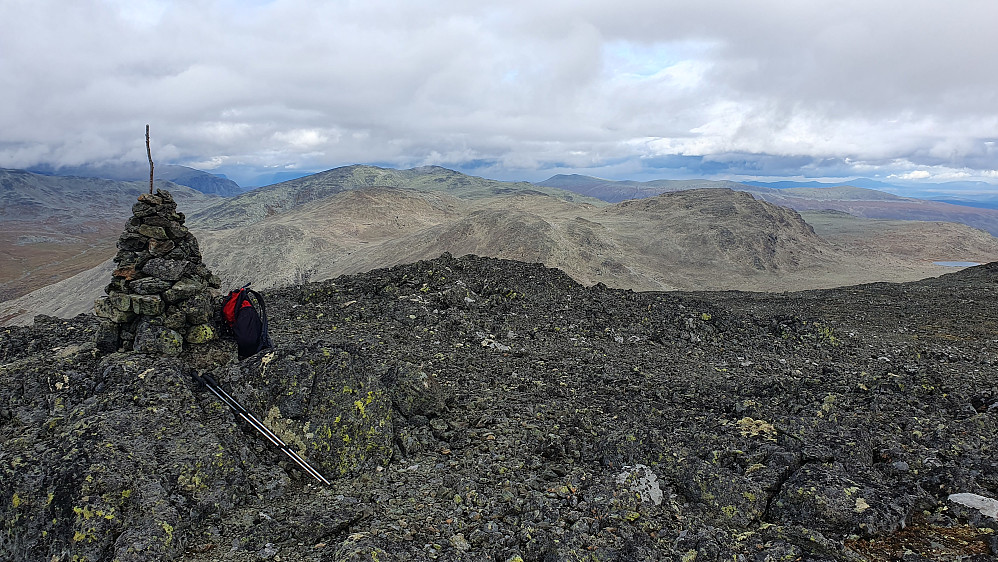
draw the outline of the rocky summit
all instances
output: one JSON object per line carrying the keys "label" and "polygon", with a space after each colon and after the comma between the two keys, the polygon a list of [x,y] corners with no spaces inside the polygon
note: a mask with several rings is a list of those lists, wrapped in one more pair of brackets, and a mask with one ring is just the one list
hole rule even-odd
{"label": "rocky summit", "polygon": [[[559,270],[514,261],[445,255],[436,259],[265,292],[275,349],[237,362],[234,341],[217,340],[170,355],[125,351],[103,353],[95,346],[100,322],[87,314],[68,320],[38,317],[33,326],[4,328],[0,335],[0,556],[4,560],[284,560],[702,561],[837,560],[997,560],[998,316],[995,303],[998,263],[909,284],[876,284],[798,293],[641,293],[578,284]],[[328,487],[310,477],[191,377],[207,374],[332,482]]]}

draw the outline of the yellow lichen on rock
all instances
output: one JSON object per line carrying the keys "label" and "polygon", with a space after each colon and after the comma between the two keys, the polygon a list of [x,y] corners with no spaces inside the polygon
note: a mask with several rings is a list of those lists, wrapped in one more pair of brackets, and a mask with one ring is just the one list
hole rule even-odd
{"label": "yellow lichen on rock", "polygon": [[215,339],[217,336],[216,331],[209,324],[203,324],[190,328],[186,337],[186,341],[189,343],[198,344],[203,344]]}
{"label": "yellow lichen on rock", "polygon": [[761,436],[768,440],[775,440],[775,436],[777,432],[776,428],[770,423],[763,420],[756,420],[750,417],[744,417],[736,422],[743,437],[757,437]]}

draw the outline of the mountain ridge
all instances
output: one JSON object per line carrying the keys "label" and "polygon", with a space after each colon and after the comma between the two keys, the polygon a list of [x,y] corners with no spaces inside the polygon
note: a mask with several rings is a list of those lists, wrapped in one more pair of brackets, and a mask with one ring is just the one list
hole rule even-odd
{"label": "mountain ridge", "polygon": [[[154,167],[155,179],[162,180],[189,187],[205,194],[226,197],[237,195],[245,191],[235,182],[225,177],[186,166],[167,164],[161,164]],[[149,169],[146,163],[130,163],[128,164],[109,164],[73,166],[54,166],[48,165],[31,167],[26,170],[33,173],[50,176],[99,178],[120,181],[144,181],[149,177]]]}
{"label": "mountain ridge", "polygon": [[406,188],[421,191],[448,193],[465,199],[474,199],[523,192],[534,192],[575,201],[585,201],[595,205],[603,205],[602,201],[581,196],[565,190],[551,189],[525,182],[506,182],[467,175],[437,166],[428,166],[399,170],[363,165],[350,165],[260,188],[218,203],[191,216],[192,225],[213,229],[221,229],[248,224],[269,216],[287,211],[303,204],[345,191],[365,187],[385,187]]}
{"label": "mountain ridge", "polygon": [[[224,272],[242,272],[245,281],[232,277],[227,283],[253,281],[273,287],[306,273],[325,278],[452,252],[545,262],[563,269],[581,282],[645,290],[700,287],[784,290],[879,280],[903,281],[944,273],[933,261],[991,261],[997,253],[993,241],[977,232],[932,222],[901,224],[822,219],[818,240],[796,250],[798,263],[772,255],[781,246],[767,242],[771,235],[782,244],[785,224],[773,223],[773,232],[751,231],[752,212],[737,214],[746,225],[733,224],[730,217],[705,215],[693,223],[662,206],[658,214],[600,213],[611,204],[556,188],[483,179],[434,166],[397,170],[358,165],[343,167],[230,198],[207,197],[190,190],[192,199],[185,203],[184,188],[174,188],[191,225]],[[80,217],[90,216],[89,232],[51,232],[49,226],[19,222],[0,249],[5,274],[16,271],[22,285],[0,285],[0,299],[7,301],[98,264],[113,253],[113,246],[130,206],[128,200],[144,190],[142,181],[118,185],[103,180],[64,179],[25,174],[54,187],[39,206],[56,226],[79,228]],[[821,201],[818,194],[871,199],[870,192],[842,189],[804,191],[805,199],[785,190],[767,190],[793,199],[804,214],[831,206],[860,215],[870,201]],[[92,195],[74,196],[57,186],[60,181],[98,186]],[[60,296],[47,292],[51,305],[36,295],[24,309],[26,314],[41,303],[53,311]],[[696,181],[658,182],[670,189],[702,184]],[[735,197],[728,184],[712,182],[711,188]],[[132,194],[117,202],[107,200],[120,188]],[[719,247],[723,240],[737,240],[738,251]],[[735,205],[732,201],[708,203],[748,209],[747,201]],[[716,257],[714,265],[693,259],[696,255]],[[717,281],[737,270],[730,284],[720,286]],[[879,249],[861,239],[865,236],[878,241]],[[646,240],[662,240],[658,247],[648,246]],[[894,238],[880,236],[886,228]],[[919,209],[903,200],[909,211]],[[888,198],[877,205],[897,203]],[[696,194],[681,197],[706,199]],[[891,240],[906,240],[905,247]]]}
{"label": "mountain ridge", "polygon": [[[983,262],[998,254],[998,239],[961,225],[904,222],[886,223],[823,215],[819,234],[798,212],[755,199],[749,194],[728,189],[689,190],[599,207],[524,190],[502,197],[463,199],[446,193],[391,187],[348,189],[242,225],[213,231],[194,226],[205,263],[229,286],[237,287],[251,281],[260,288],[331,278],[448,254],[471,254],[545,264],[562,269],[579,282],[636,290],[696,289],[778,291],[826,287],[876,281],[907,281],[950,271],[931,262],[945,259]],[[26,323],[37,313],[69,315],[88,310],[104,284],[94,284],[94,273],[81,273],[78,277],[0,304],[0,317],[6,322]],[[865,243],[866,239],[879,240],[876,246]],[[886,228],[890,237],[877,238]]]}
{"label": "mountain ridge", "polygon": [[628,199],[637,199],[687,188],[686,185],[698,185],[709,188],[727,188],[747,192],[760,199],[799,211],[820,210],[839,210],[861,217],[874,219],[958,222],[998,235],[998,209],[965,206],[926,199],[900,196],[865,187],[829,184],[821,186],[790,187],[790,182],[779,187],[765,187],[763,182],[746,183],[696,180],[654,180],[646,182],[636,182],[628,180],[608,180],[586,176],[554,176],[539,184],[550,185],[609,201],[616,202]]}

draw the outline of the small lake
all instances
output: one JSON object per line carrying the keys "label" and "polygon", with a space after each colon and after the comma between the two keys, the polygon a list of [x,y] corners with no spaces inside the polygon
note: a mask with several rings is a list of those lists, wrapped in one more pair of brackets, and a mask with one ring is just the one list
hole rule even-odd
{"label": "small lake", "polygon": [[941,266],[952,267],[969,267],[981,265],[982,264],[978,262],[958,261],[937,261],[932,264]]}

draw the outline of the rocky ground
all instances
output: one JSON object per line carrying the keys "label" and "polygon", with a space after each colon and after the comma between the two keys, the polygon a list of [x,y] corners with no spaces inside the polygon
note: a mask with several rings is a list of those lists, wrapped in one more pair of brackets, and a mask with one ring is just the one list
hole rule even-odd
{"label": "rocky ground", "polygon": [[[997,263],[911,284],[878,284],[800,293],[643,293],[581,286],[559,271],[509,260],[445,257],[266,293],[274,350],[237,363],[234,343],[222,340],[173,358],[95,351],[95,318],[37,319],[34,326],[0,330],[0,558],[16,560],[538,560],[998,560],[998,520],[948,498],[958,492],[998,499]],[[208,372],[330,479],[330,487],[316,483],[240,421],[190,375]]]}

